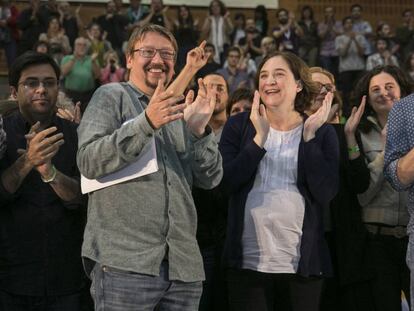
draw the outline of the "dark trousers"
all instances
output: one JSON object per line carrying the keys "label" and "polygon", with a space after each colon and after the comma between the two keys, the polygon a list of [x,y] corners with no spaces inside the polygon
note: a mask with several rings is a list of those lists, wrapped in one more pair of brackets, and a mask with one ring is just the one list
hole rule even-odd
{"label": "dark trousers", "polygon": [[0,291],[0,310],[5,311],[81,311],[81,296],[80,292],[73,294],[61,296],[43,296],[39,297],[33,296],[16,295],[2,291]]}
{"label": "dark trousers", "polygon": [[321,278],[311,277],[307,278],[299,276],[295,274],[279,274],[263,273],[245,269],[232,269],[228,271],[228,282],[230,310],[239,311],[319,311],[320,296],[323,282]]}
{"label": "dark trousers", "polygon": [[408,301],[410,301],[410,272],[406,263],[406,256],[408,241],[408,237],[398,238],[392,236],[380,235],[375,235],[371,234],[368,249],[368,259],[374,274],[374,278],[371,284],[371,293],[376,311],[401,311],[401,291],[404,291]]}
{"label": "dark trousers", "polygon": [[205,281],[203,281],[203,290],[198,311],[228,311],[227,290],[225,274],[221,267],[220,262],[221,264],[222,247],[217,245],[213,246],[200,248],[203,259],[203,263],[205,272]]}

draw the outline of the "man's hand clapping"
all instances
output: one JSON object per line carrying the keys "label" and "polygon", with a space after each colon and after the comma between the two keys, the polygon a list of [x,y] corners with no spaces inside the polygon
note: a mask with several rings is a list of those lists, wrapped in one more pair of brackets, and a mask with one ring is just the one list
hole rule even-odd
{"label": "man's hand clapping", "polygon": [[194,92],[190,90],[186,98],[186,108],[184,111],[184,118],[190,131],[198,137],[201,137],[204,133],[207,125],[213,113],[215,106],[216,102],[216,98],[213,96],[208,96],[208,91],[201,78],[198,81],[199,89],[197,97],[193,102],[194,96]]}

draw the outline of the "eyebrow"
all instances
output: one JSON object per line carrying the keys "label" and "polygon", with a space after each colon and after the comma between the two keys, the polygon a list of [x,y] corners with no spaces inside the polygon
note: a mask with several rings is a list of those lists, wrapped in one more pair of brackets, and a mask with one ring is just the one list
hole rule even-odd
{"label": "eyebrow", "polygon": [[[271,71],[275,72],[279,71],[286,72],[288,71],[282,68],[277,68]],[[260,73],[260,74],[266,72],[266,73],[269,71],[265,70],[261,70]]]}
{"label": "eyebrow", "polygon": [[[386,85],[385,86],[393,85],[394,86],[398,84],[394,82],[388,82],[384,84]],[[377,88],[375,87],[380,87],[380,85],[374,85],[370,87],[370,89]]]}

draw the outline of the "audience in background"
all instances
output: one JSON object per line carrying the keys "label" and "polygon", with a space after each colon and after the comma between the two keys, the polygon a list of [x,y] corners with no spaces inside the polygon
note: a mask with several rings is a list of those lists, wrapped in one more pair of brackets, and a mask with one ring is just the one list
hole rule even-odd
{"label": "audience in background", "polygon": [[69,38],[70,46],[73,47],[75,39],[79,36],[79,30],[82,30],[84,26],[83,22],[80,16],[80,12],[82,7],[81,3],[75,10],[75,15],[71,11],[70,5],[67,1],[63,1],[58,3],[58,9],[60,16],[59,18],[60,24],[64,30],[65,35]]}
{"label": "audience in background", "polygon": [[255,8],[254,15],[254,19],[256,28],[260,33],[262,37],[267,36],[268,34],[269,21],[268,18],[266,9],[264,5],[259,5]]}
{"label": "audience in background", "polygon": [[112,50],[112,47],[110,42],[105,39],[106,35],[106,33],[102,33],[101,27],[96,23],[91,23],[86,31],[90,42],[89,52],[87,53],[91,55],[96,53],[97,55],[97,60],[101,68],[104,64],[104,54],[110,50]]}
{"label": "audience in background", "polygon": [[177,8],[177,18],[173,24],[173,33],[177,41],[177,43],[180,48],[177,55],[176,72],[179,72],[184,66],[186,62],[186,57],[188,52],[198,45],[197,44],[199,38],[198,23],[198,19],[193,19],[193,17],[189,7],[186,5],[182,5]]}
{"label": "audience in background", "polygon": [[245,87],[249,88],[252,87],[252,81],[249,75],[247,65],[247,60],[243,59],[242,50],[238,47],[234,46],[229,48],[227,52],[227,59],[226,57],[227,66],[220,69],[216,71],[225,78],[227,82],[229,89],[230,94],[240,87]]}
{"label": "audience in background", "polygon": [[338,69],[339,73],[339,89],[343,92],[344,106],[344,110],[343,112],[346,117],[350,115],[350,107],[349,98],[355,82],[357,81],[365,69],[365,60],[364,56],[366,48],[368,44],[364,36],[354,31],[353,24],[353,18],[349,17],[343,18],[343,27],[344,33],[336,37],[335,42],[335,47],[339,56],[339,65]]}
{"label": "audience in background", "polygon": [[310,66],[316,66],[317,61],[318,57],[319,46],[318,27],[318,23],[315,21],[313,9],[309,6],[304,6],[301,11],[301,18],[298,23],[302,30],[303,34],[299,40],[298,55]]}
{"label": "audience in background", "polygon": [[99,80],[102,85],[107,83],[114,82],[120,82],[125,81],[125,68],[121,67],[118,56],[116,52],[112,50],[105,53],[104,58],[104,66],[101,70],[100,76]]}
{"label": "audience in background", "polygon": [[366,61],[366,70],[369,71],[373,69],[378,66],[390,65],[399,66],[398,61],[395,55],[393,55],[389,48],[389,41],[386,40],[382,38],[378,38],[375,42],[375,48],[377,52],[369,56],[368,57]]}
{"label": "audience in background", "polygon": [[400,56],[403,61],[406,60],[409,53],[414,50],[414,18],[412,9],[407,9],[402,12],[402,24],[396,28],[396,40],[400,47]]}
{"label": "audience in background", "polygon": [[291,52],[297,55],[299,46],[299,40],[304,34],[303,30],[296,21],[294,13],[290,12],[283,8],[282,8],[277,11],[277,16],[278,26],[275,27],[272,34],[281,50]]}
{"label": "audience in background", "polygon": [[202,27],[202,38],[213,44],[216,52],[214,58],[217,63],[223,64],[227,49],[231,45],[230,36],[233,31],[233,24],[230,18],[230,14],[225,5],[221,0],[211,0],[209,7],[209,11],[207,16]]}
{"label": "audience in background", "polygon": [[75,40],[75,44],[73,54],[65,56],[62,60],[61,65],[62,76],[64,77],[64,88],[67,95],[71,98],[73,102],[81,102],[81,108],[83,114],[89,101],[96,87],[96,81],[100,76],[100,67],[97,60],[98,54],[96,53],[90,55],[86,54],[90,46],[90,43],[86,38],[80,37]]}
{"label": "audience in background", "polygon": [[39,35],[39,41],[48,42],[49,46],[49,53],[55,60],[58,65],[61,61],[64,55],[70,54],[72,50],[68,37],[65,35],[65,31],[61,26],[58,17],[52,17],[49,21],[47,32]]}
{"label": "audience in background", "polygon": [[341,22],[335,19],[335,10],[333,6],[329,6],[324,9],[324,20],[318,24],[318,33],[320,40],[320,50],[319,55],[320,66],[335,75],[339,74],[338,73],[338,66],[339,62],[338,53],[335,47],[335,40],[337,36],[342,34],[343,30]]}

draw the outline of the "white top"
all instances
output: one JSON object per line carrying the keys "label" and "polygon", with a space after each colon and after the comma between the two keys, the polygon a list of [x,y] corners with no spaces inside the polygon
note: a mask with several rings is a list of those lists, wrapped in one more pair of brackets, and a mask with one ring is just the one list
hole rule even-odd
{"label": "white top", "polygon": [[305,208],[305,202],[297,187],[297,168],[299,144],[301,140],[303,124],[293,130],[282,132],[270,128],[268,137],[264,147],[267,151],[264,157],[260,162],[253,187],[249,193],[246,202],[244,220],[244,229],[242,237],[243,253],[243,268],[268,273],[296,273],[300,257],[300,246]]}

